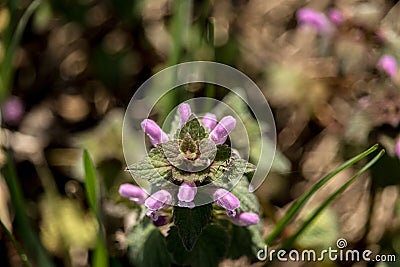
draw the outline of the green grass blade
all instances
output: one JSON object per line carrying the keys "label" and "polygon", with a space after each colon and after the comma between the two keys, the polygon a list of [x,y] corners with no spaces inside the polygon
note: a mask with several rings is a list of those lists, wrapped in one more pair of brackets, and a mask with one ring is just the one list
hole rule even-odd
{"label": "green grass blade", "polygon": [[99,215],[98,206],[98,186],[96,177],[95,168],[92,160],[87,150],[85,149],[83,153],[83,160],[85,175],[85,186],[86,194],[89,205],[92,210],[96,215],[97,216]]}
{"label": "green grass blade", "polygon": [[13,245],[19,255],[22,262],[25,267],[28,267],[32,266],[26,254],[26,253],[23,252],[20,246],[12,234],[7,228],[1,220],[0,219],[0,224],[1,228],[6,234],[8,238],[9,238]]}
{"label": "green grass blade", "polygon": [[95,267],[108,267],[108,256],[105,239],[103,231],[103,226],[99,206],[99,199],[100,201],[99,192],[99,184],[96,177],[96,172],[95,167],[91,158],[86,148],[83,152],[83,160],[85,175],[85,186],[86,194],[90,208],[96,216],[98,223],[99,230],[98,234],[98,238],[94,252],[92,260],[92,265]]}
{"label": "green grass blade", "polygon": [[360,154],[347,161],[337,168],[329,173],[321,179],[307,192],[301,197],[293,204],[282,218],[277,224],[273,230],[267,237],[265,241],[267,245],[276,239],[284,229],[294,218],[308,201],[317,191],[337,174],[347,168],[353,165],[367,156],[373,152],[378,148],[378,145],[371,146],[372,147]]}
{"label": "green grass blade", "polygon": [[[0,103],[2,102],[6,95],[10,85],[9,84],[12,80],[12,71],[13,73],[12,63],[15,52],[16,51],[27,23],[29,19],[34,12],[39,6],[42,0],[33,0],[27,8],[21,17],[16,27],[15,32],[7,34],[7,38],[9,35],[10,40],[4,40],[5,43],[4,46],[6,48],[5,52],[4,57],[0,64]],[[8,25],[12,26],[12,22]]]}
{"label": "green grass blade", "polygon": [[33,229],[28,217],[26,213],[27,208],[25,206],[24,200],[22,192],[17,176],[16,172],[10,153],[7,153],[7,162],[4,168],[4,172],[3,173],[10,192],[11,201],[15,215],[16,227],[18,231],[21,238],[23,244],[29,255],[30,259],[34,262],[38,264],[38,266],[49,267],[54,266],[43,247],[37,234]]}
{"label": "green grass blade", "polygon": [[287,248],[291,246],[295,241],[310,225],[327,206],[342,193],[360,176],[363,174],[383,156],[385,152],[384,150],[381,150],[377,156],[376,156],[370,161],[360,170],[345,183],[338,189],[323,203],[315,210],[312,214],[290,238],[285,241],[283,248]]}

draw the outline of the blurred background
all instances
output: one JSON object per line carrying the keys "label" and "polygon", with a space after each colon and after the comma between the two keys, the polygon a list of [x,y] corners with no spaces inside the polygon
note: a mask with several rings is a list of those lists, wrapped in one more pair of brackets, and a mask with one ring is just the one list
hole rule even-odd
{"label": "blurred background", "polygon": [[[217,1],[171,0],[45,0],[39,1],[11,0],[0,3],[0,104],[1,108],[0,149],[0,219],[26,251],[43,247],[56,266],[89,266],[98,228],[95,216],[89,211],[83,181],[82,148],[86,148],[92,156],[101,180],[101,206],[107,237],[107,248],[111,266],[129,266],[125,234],[138,216],[118,194],[118,186],[124,182],[134,182],[126,171],[121,142],[122,122],[125,110],[136,89],[154,73],[174,64],[195,60],[209,60],[227,64],[240,70],[250,77],[263,91],[274,113],[277,129],[278,153],[269,177],[256,193],[262,205],[264,233],[268,233],[290,204],[325,174],[346,160],[376,143],[384,147],[387,153],[375,166],[330,205],[297,242],[297,247],[322,249],[335,244],[339,237],[347,239],[349,248],[371,250],[375,253],[400,254],[400,148],[396,151],[400,130],[400,79],[397,70],[391,74],[377,63],[383,54],[390,54],[396,61],[400,56],[400,4],[392,0],[299,0],[221,0]],[[222,99],[227,91],[205,86],[190,86],[184,94],[170,94],[164,97],[152,116],[159,122],[181,101],[198,96],[207,96]],[[311,210],[356,172],[351,167],[340,174],[317,194],[283,236],[289,235]],[[0,255],[2,266],[21,266],[22,262],[10,239],[2,227]],[[328,28],[322,29],[300,19],[297,12],[303,8],[311,8],[330,20]],[[223,261],[222,266],[248,266],[252,264],[248,258]],[[369,264],[346,262],[345,266],[374,266]],[[319,265],[340,266],[345,263],[326,262]],[[377,266],[400,266],[398,263],[378,263]],[[4,179],[7,173],[13,173],[14,179]],[[305,263],[291,263],[292,266],[312,265]],[[43,257],[38,252],[34,257]]]}

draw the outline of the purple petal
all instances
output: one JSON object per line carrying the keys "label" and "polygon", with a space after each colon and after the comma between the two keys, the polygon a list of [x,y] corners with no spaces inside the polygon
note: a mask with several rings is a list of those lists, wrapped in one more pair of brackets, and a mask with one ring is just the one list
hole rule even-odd
{"label": "purple petal", "polygon": [[400,159],[400,137],[397,141],[395,148],[395,152],[398,158]]}
{"label": "purple petal", "polygon": [[236,213],[235,209],[239,208],[240,204],[240,202],[238,198],[228,191],[224,189],[220,188],[218,190],[217,188],[213,194],[213,199],[216,205],[217,205],[227,210],[227,215],[231,217],[236,215]]}
{"label": "purple petal", "polygon": [[153,211],[157,211],[170,205],[172,201],[172,195],[166,190],[159,190],[153,194],[148,198],[146,200],[144,204],[149,210]]}
{"label": "purple petal", "polygon": [[231,116],[227,116],[223,118],[222,118],[218,125],[214,128],[210,134],[210,139],[214,141],[216,145],[217,144],[223,144],[226,140],[230,132],[235,128],[236,122],[235,118]]}
{"label": "purple petal", "polygon": [[178,204],[179,207],[183,207],[191,209],[195,207],[195,203],[193,202],[189,202],[179,201]]}
{"label": "purple petal", "polygon": [[210,130],[210,131],[213,130],[217,123],[216,117],[215,114],[210,113],[206,113],[203,118],[202,121],[202,125]]}
{"label": "purple petal", "polygon": [[1,109],[2,111],[2,115],[3,119],[7,124],[15,126],[18,125],[22,118],[24,113],[24,106],[22,102],[19,97],[15,96],[12,96],[6,100],[3,105]]}
{"label": "purple petal", "polygon": [[178,111],[180,115],[180,127],[182,127],[188,120],[191,114],[191,109],[189,104],[185,103],[181,104],[180,104],[178,108]]}
{"label": "purple petal", "polygon": [[147,195],[140,187],[130,184],[121,184],[119,188],[119,193],[122,197],[127,198],[132,201],[136,202],[139,204],[143,204],[147,196]]}
{"label": "purple petal", "polygon": [[149,136],[150,140],[153,145],[156,145],[160,143],[164,143],[168,141],[169,139],[167,135],[154,121],[149,119],[146,119],[142,121],[141,126],[144,132]]}
{"label": "purple petal", "polygon": [[195,196],[197,193],[197,187],[193,184],[184,182],[179,188],[178,197],[179,200],[185,202],[191,202],[194,200]]}
{"label": "purple petal", "polygon": [[232,223],[239,226],[248,226],[257,224],[259,221],[259,217],[257,214],[253,213],[245,212],[241,212],[243,213],[238,214],[234,217],[231,218]]}
{"label": "purple petal", "polygon": [[296,14],[298,22],[302,25],[309,25],[313,27],[317,32],[324,33],[330,32],[332,30],[332,26],[326,16],[322,13],[309,8],[303,8],[299,10],[298,10],[297,14]]}
{"label": "purple petal", "polygon": [[378,62],[378,67],[383,70],[386,74],[392,78],[392,79],[396,77],[398,70],[397,62],[395,58],[391,55],[386,54],[381,57]]}
{"label": "purple petal", "polygon": [[328,17],[330,21],[336,25],[340,25],[342,24],[344,20],[342,12],[337,9],[330,9],[328,12]]}

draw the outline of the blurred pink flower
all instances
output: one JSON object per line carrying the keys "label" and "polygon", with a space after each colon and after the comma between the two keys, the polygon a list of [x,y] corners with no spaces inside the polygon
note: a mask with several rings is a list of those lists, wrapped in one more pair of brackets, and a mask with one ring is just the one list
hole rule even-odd
{"label": "blurred pink flower", "polygon": [[325,15],[325,14],[309,8],[301,8],[296,12],[297,19],[300,25],[308,25],[314,28],[317,32],[322,33],[328,33],[332,31],[333,27],[331,23]]}
{"label": "blurred pink flower", "polygon": [[15,126],[19,124],[24,114],[24,106],[22,102],[19,97],[15,96],[11,96],[6,100],[1,108],[2,118],[4,122],[10,125]]}
{"label": "blurred pink flower", "polygon": [[330,21],[336,25],[340,25],[342,24],[344,20],[342,12],[337,9],[330,9],[328,12],[328,17]]}
{"label": "blurred pink flower", "polygon": [[393,79],[395,79],[397,75],[398,69],[397,61],[396,60],[392,55],[386,54],[382,56],[381,57],[378,62],[377,66],[382,70],[390,77]]}

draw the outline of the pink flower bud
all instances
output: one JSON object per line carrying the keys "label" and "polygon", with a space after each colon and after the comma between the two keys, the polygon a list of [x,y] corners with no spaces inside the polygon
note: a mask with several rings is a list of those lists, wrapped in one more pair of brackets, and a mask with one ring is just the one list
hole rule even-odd
{"label": "pink flower bud", "polygon": [[230,132],[234,129],[236,124],[236,120],[231,116],[225,116],[212,131],[210,134],[210,139],[214,141],[216,145],[220,144],[223,144],[226,140]]}
{"label": "pink flower bud", "polygon": [[202,124],[204,127],[209,129],[209,131],[213,130],[215,126],[217,123],[216,116],[214,114],[210,113],[206,113],[203,118],[202,120]]}
{"label": "pink flower bud", "polygon": [[395,146],[395,153],[400,160],[400,137],[397,141],[396,145]]}
{"label": "pink flower bud", "polygon": [[397,75],[398,69],[397,63],[395,58],[391,55],[385,54],[387,55],[383,55],[379,60],[377,66],[382,70],[390,77],[393,79],[395,79]]}
{"label": "pink flower bud", "polygon": [[167,135],[154,121],[149,119],[146,119],[142,121],[141,126],[143,130],[149,137],[152,144],[155,145],[167,142],[169,139]]}
{"label": "pink flower bud", "polygon": [[238,214],[234,217],[231,218],[232,223],[239,226],[248,226],[257,224],[259,221],[259,217],[257,214],[253,213],[245,212],[241,212],[243,213]]}
{"label": "pink flower bud", "polygon": [[148,198],[146,200],[144,204],[149,210],[153,211],[157,211],[164,208],[168,206],[172,203],[172,195],[166,190],[159,190],[153,194]]}
{"label": "pink flower bud", "polygon": [[235,216],[237,214],[236,213],[235,209],[239,208],[240,204],[240,202],[238,198],[228,191],[224,189],[220,188],[217,188],[213,194],[213,199],[216,205],[221,207],[225,209],[227,211],[227,215],[231,217]]}
{"label": "pink flower bud", "polygon": [[191,110],[190,105],[186,103],[179,104],[178,111],[180,115],[180,127],[182,127],[188,120],[191,114]]}
{"label": "pink flower bud", "polygon": [[193,184],[185,182],[179,187],[179,191],[177,196],[180,201],[187,202],[191,202],[194,200],[195,196],[197,193],[197,187]]}
{"label": "pink flower bud", "polygon": [[127,198],[132,201],[136,202],[139,204],[143,204],[146,198],[147,198],[147,194],[139,187],[131,184],[126,184],[121,184],[119,188],[119,193],[122,197]]}
{"label": "pink flower bud", "polygon": [[309,8],[300,8],[296,14],[298,22],[302,25],[308,25],[314,28],[317,32],[322,33],[327,33],[332,32],[333,28],[331,24],[325,15],[322,13]]}

